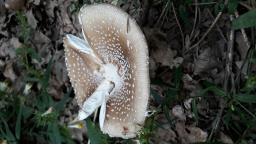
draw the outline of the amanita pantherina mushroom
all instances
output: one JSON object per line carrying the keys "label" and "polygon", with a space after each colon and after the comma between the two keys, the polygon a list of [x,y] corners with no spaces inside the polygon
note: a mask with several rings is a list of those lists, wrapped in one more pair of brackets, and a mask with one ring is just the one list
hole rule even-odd
{"label": "amanita pantherina mushroom", "polygon": [[74,88],[78,104],[81,108],[78,114],[78,120],[86,119],[89,116],[100,106],[99,122],[101,130],[113,137],[131,138],[136,136],[144,122],[148,103],[149,91],[148,52],[146,41],[143,34],[134,19],[120,9],[108,4],[98,4],[82,7],[79,13],[79,19],[82,27],[83,39],[77,37],[69,34],[64,37],[64,42],[66,62],[69,77]]}

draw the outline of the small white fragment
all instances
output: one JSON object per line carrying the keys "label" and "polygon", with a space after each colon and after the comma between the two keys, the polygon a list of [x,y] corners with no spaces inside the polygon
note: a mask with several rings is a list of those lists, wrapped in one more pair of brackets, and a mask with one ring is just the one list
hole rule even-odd
{"label": "small white fragment", "polygon": [[109,93],[110,90],[113,89],[113,85],[107,80],[103,80],[103,81],[98,87],[92,95],[84,102],[81,110],[79,111],[78,116],[78,120],[83,120],[87,118],[89,116],[100,106],[105,102],[108,97]]}
{"label": "small white fragment", "polygon": [[186,120],[186,116],[184,112],[184,108],[183,110],[182,106],[178,105],[174,106],[172,109],[172,113],[174,116],[175,117],[181,120]]}

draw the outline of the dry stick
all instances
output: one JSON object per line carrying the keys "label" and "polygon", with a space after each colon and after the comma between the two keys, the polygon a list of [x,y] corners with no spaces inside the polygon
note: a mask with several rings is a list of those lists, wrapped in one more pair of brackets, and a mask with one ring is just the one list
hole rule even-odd
{"label": "dry stick", "polygon": [[180,24],[176,14],[175,8],[173,2],[171,2],[172,9],[175,17],[175,19],[180,31],[182,39],[183,51],[184,49],[184,35]]}
{"label": "dry stick", "polygon": [[243,6],[249,10],[252,10],[253,8],[245,3],[243,2],[239,2],[239,4]]}
{"label": "dry stick", "polygon": [[[243,36],[245,42],[248,49],[250,48],[250,43],[248,39],[247,35],[244,29],[242,28],[240,29]],[[236,10],[235,15],[235,17],[238,18],[239,16],[238,12]]]}
{"label": "dry stick", "polygon": [[[223,13],[222,11],[218,13],[218,14],[211,25],[200,39],[197,43],[190,47],[191,48],[184,53],[186,53],[198,46],[205,38],[215,25]],[[227,5],[228,1],[229,0],[225,0],[224,5]]]}
{"label": "dry stick", "polygon": [[[248,48],[246,56],[242,63],[242,65],[239,69],[238,71],[238,75],[235,80],[235,83],[237,83],[240,77],[240,75],[242,71],[244,66],[245,66],[249,52],[250,52],[251,45],[249,41],[246,33],[244,29],[242,27],[241,32],[242,34],[247,47]],[[235,17],[238,18],[239,16],[238,12],[236,10],[235,15]]]}
{"label": "dry stick", "polygon": [[165,6],[158,19],[155,25],[156,27],[158,25],[164,14],[169,3],[169,1],[168,1]]}
{"label": "dry stick", "polygon": [[[226,68],[224,83],[224,88],[226,95],[229,95],[228,90],[228,85],[230,80],[233,81],[232,77],[232,73],[233,55],[234,37],[234,30],[231,29],[229,37],[227,53]],[[209,136],[209,140],[211,139],[213,135],[216,131],[218,129],[223,112],[226,105],[226,102],[221,96],[219,106],[220,104],[220,110],[219,110],[215,120],[213,124],[215,124],[214,125]],[[230,18],[231,21],[233,21],[233,15],[231,15]]]}
{"label": "dry stick", "polygon": [[217,16],[211,25],[200,39],[197,43],[190,47],[190,49],[185,52],[187,52],[193,49],[199,45],[205,38],[215,25],[221,16],[223,12],[219,12]]}
{"label": "dry stick", "polygon": [[[191,40],[191,39],[194,33],[196,24],[197,22],[198,9],[198,5],[195,5],[195,17],[194,15],[195,18],[194,19],[193,28],[190,35],[190,42]],[[199,1],[195,0],[195,3],[199,3],[197,2]]]}
{"label": "dry stick", "polygon": [[218,3],[216,2],[206,2],[198,3],[196,2],[191,5],[194,5],[202,6],[205,5],[210,5]]}
{"label": "dry stick", "polygon": [[[219,32],[221,36],[224,40],[226,42],[227,42],[227,38],[225,37],[218,24],[216,24],[217,29]],[[214,18],[210,10],[208,8],[207,11],[211,18],[214,19]]]}

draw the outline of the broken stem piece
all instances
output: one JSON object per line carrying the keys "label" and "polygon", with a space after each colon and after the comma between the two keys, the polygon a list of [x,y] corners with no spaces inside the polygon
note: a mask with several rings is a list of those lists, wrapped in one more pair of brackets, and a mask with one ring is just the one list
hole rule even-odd
{"label": "broken stem piece", "polygon": [[84,103],[82,107],[79,111],[78,116],[78,120],[83,120],[85,119],[89,116],[99,107],[104,103],[106,103],[106,97],[107,99],[111,91],[112,88],[113,90],[113,84],[109,83],[111,82],[107,80],[104,80],[95,91]]}

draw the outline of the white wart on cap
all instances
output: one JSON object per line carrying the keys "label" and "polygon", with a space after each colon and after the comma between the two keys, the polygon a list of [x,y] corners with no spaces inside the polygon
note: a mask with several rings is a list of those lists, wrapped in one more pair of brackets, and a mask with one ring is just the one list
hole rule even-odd
{"label": "white wart on cap", "polygon": [[[85,41],[84,42],[80,39],[75,40],[69,36],[64,37],[64,41],[66,60],[69,76],[73,85],[78,103],[82,108],[82,110],[86,110],[90,104],[88,103],[96,101],[99,102],[101,106],[100,119],[101,130],[113,137],[131,138],[136,136],[144,122],[148,103],[149,91],[148,51],[146,41],[143,34],[134,19],[120,9],[108,4],[99,4],[95,5],[85,6],[80,9],[79,17],[82,28]],[[81,47],[76,43],[81,43]],[[107,92],[100,93],[105,90]],[[70,43],[75,42],[75,44]]]}

